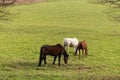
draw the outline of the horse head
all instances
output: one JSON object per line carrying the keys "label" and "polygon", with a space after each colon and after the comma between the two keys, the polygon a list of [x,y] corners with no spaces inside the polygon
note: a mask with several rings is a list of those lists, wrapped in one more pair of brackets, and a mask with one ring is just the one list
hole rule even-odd
{"label": "horse head", "polygon": [[69,56],[65,50],[64,59],[64,63],[67,64],[68,62],[68,58]]}

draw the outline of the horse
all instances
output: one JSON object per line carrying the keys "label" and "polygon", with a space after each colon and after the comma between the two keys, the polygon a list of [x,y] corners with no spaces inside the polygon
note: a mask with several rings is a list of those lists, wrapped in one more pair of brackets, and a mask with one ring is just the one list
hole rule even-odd
{"label": "horse", "polygon": [[58,64],[60,67],[60,62],[62,54],[64,57],[64,63],[67,64],[68,62],[68,56],[69,56],[62,45],[61,44],[57,44],[55,45],[43,45],[40,50],[39,62],[38,66],[41,66],[42,61],[44,58],[44,64],[46,64],[46,55],[49,55],[54,56],[53,65],[54,65],[57,57],[58,55]]}
{"label": "horse", "polygon": [[[74,47],[74,54],[75,52],[75,51],[78,45],[78,41],[79,42],[77,38],[66,38],[62,41],[64,42],[64,47],[69,54],[69,47]],[[66,47],[67,47],[67,48],[66,49]]]}
{"label": "horse", "polygon": [[79,60],[80,58],[80,51],[82,48],[82,59],[84,55],[85,52],[87,58],[88,52],[87,44],[85,40],[82,40],[84,41],[80,41],[78,44],[78,48],[77,46],[75,53],[76,56],[78,49],[79,51]]}

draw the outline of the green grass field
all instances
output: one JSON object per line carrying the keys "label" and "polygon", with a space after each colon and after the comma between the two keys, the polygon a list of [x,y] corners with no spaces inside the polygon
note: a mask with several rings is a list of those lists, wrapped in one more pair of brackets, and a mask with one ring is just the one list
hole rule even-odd
{"label": "green grass field", "polygon": [[[0,80],[63,80],[118,80],[120,79],[120,23],[114,22],[109,20],[109,19],[105,13],[106,11],[106,6],[97,4],[92,4],[90,3],[86,0],[50,0],[50,2],[35,3],[33,4],[19,5],[8,8],[13,15],[11,16],[13,17],[11,21],[1,21],[0,24]],[[57,65],[58,61],[56,61],[56,65],[52,65],[53,57],[51,56],[47,56],[47,65],[42,64],[42,66],[38,68],[39,53],[40,47],[45,44],[54,44],[59,43],[63,44],[63,39],[67,37],[75,37],[79,39],[80,40],[86,40],[88,44],[89,54],[87,58],[79,59],[78,56],[74,56],[73,52],[73,48],[70,48],[69,61],[67,65],[64,64],[63,59],[62,57],[61,61],[61,65],[60,67]]]}

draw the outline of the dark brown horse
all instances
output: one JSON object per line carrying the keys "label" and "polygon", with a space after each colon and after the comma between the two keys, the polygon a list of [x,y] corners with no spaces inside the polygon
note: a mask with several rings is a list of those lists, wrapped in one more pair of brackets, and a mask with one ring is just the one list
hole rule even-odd
{"label": "dark brown horse", "polygon": [[46,64],[46,55],[50,55],[55,57],[54,58],[53,64],[55,64],[55,62],[58,55],[58,64],[60,67],[60,62],[62,54],[64,57],[64,61],[66,65],[68,61],[68,56],[69,56],[65,50],[62,46],[61,44],[57,44],[55,45],[43,45],[40,50],[40,54],[38,67],[39,66],[41,66],[42,61],[44,58],[44,64]]}
{"label": "dark brown horse", "polygon": [[80,50],[82,50],[82,59],[84,55],[85,52],[87,58],[88,52],[87,44],[85,40],[82,41],[81,40],[78,44],[78,46],[75,52],[75,56],[76,55],[78,50],[79,50],[79,60],[80,58]]}

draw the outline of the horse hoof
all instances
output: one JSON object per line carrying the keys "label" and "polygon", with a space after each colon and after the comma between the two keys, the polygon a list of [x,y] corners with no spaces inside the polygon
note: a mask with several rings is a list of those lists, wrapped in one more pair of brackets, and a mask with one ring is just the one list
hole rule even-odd
{"label": "horse hoof", "polygon": [[39,63],[38,67],[41,66]]}

